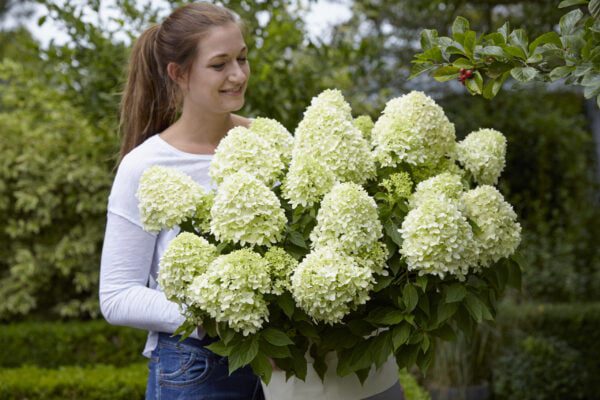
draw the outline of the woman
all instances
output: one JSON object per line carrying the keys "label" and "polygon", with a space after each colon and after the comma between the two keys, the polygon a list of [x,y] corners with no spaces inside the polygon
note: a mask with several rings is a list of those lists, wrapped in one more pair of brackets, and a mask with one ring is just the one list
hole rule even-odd
{"label": "woman", "polygon": [[143,355],[150,358],[146,399],[263,399],[263,393],[259,380],[247,366],[228,377],[227,359],[218,356],[203,347],[212,341],[200,327],[182,343],[170,336],[184,320],[176,304],[167,300],[157,283],[158,263],[169,242],[178,234],[177,230],[164,230],[155,235],[142,230],[135,193],[141,175],[147,167],[155,164],[177,168],[186,173],[207,189],[213,189],[208,174],[208,167],[215,149],[228,130],[236,126],[249,126],[250,120],[232,113],[244,107],[244,95],[250,74],[243,34],[243,23],[228,9],[206,3],[195,3],[177,9],[161,24],[149,28],[137,40],[132,50],[127,81],[121,107],[121,124],[123,135],[119,166],[108,201],[107,223],[102,257],[99,295],[102,314],[109,323],[149,330]]}

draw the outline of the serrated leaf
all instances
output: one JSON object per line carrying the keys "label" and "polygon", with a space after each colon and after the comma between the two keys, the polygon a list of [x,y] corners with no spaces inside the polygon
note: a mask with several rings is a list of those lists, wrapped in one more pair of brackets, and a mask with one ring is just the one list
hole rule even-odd
{"label": "serrated leaf", "polygon": [[480,322],[483,320],[483,316],[482,305],[477,296],[471,293],[467,293],[464,304],[468,311],[471,316],[475,321]]}
{"label": "serrated leaf", "polygon": [[577,23],[583,17],[583,13],[580,9],[575,9],[566,14],[562,16],[559,22],[559,30],[562,36],[566,36],[572,34]]}
{"label": "serrated leaf", "polygon": [[428,279],[427,276],[423,275],[425,276],[417,276],[415,284],[416,286],[421,288],[423,292],[425,292],[427,288],[428,283]]}
{"label": "serrated leaf", "polygon": [[384,229],[386,234],[391,238],[394,243],[400,247],[400,245],[401,247],[403,242],[402,237],[399,231],[398,232],[398,227],[392,220],[388,220],[384,225]]}
{"label": "serrated leaf", "polygon": [[267,342],[264,339],[259,341],[259,350],[263,353],[269,357],[274,358],[287,358],[292,356],[288,347],[275,346]]}
{"label": "serrated leaf", "polygon": [[541,45],[550,43],[562,48],[562,43],[558,34],[552,31],[553,32],[548,32],[541,35],[531,42],[529,46],[529,53],[533,53],[536,48]]}
{"label": "serrated leaf", "polygon": [[397,324],[403,320],[405,316],[401,311],[392,307],[377,307],[369,313],[366,319],[369,323],[380,325],[393,325]]}
{"label": "serrated leaf", "polygon": [[372,359],[376,366],[376,368],[380,368],[385,362],[393,351],[392,332],[388,330],[381,333],[377,336],[373,338],[369,350],[372,355]]}
{"label": "serrated leaf", "polygon": [[229,354],[231,350],[223,341],[217,341],[205,346],[207,349],[218,355],[225,357],[229,356]]}
{"label": "serrated leaf", "polygon": [[296,376],[300,379],[304,381],[306,379],[307,369],[307,364],[306,360],[304,356],[304,352],[301,349],[294,347],[291,348],[292,356],[292,362],[295,373],[296,371]]}
{"label": "serrated leaf", "polygon": [[461,16],[458,16],[454,21],[451,29],[452,35],[454,39],[462,44],[462,40],[466,31],[470,28],[468,20]]}
{"label": "serrated leaf", "polygon": [[418,303],[419,299],[419,296],[415,287],[411,284],[406,284],[403,289],[403,293],[402,294],[403,298],[403,302],[406,308],[406,312],[408,313],[412,312]]}
{"label": "serrated leaf", "polygon": [[282,346],[293,345],[294,343],[285,333],[277,329],[270,327],[268,327],[261,332],[261,336],[268,342],[276,346]]}
{"label": "serrated leaf", "polygon": [[405,323],[401,323],[401,324],[397,326],[392,329],[392,342],[394,350],[395,351],[402,345],[406,343],[411,333],[411,329],[410,325]]}
{"label": "serrated leaf", "polygon": [[420,38],[421,47],[423,50],[427,50],[435,46],[436,40],[438,36],[438,34],[437,30],[433,29],[425,29],[421,31]]}
{"label": "serrated leaf", "polygon": [[459,302],[463,300],[467,293],[467,291],[463,284],[456,283],[447,287],[446,290],[445,302],[448,303]]}
{"label": "serrated leaf", "polygon": [[529,42],[527,34],[525,30],[521,29],[515,29],[509,36],[509,43],[522,49],[525,54],[525,59],[527,55],[528,46]]}
{"label": "serrated leaf", "polygon": [[538,71],[535,68],[531,67],[516,67],[511,70],[511,76],[515,79],[521,82],[527,82],[532,80],[538,75]]}
{"label": "serrated leaf", "polygon": [[272,368],[271,364],[266,356],[262,354],[258,354],[250,364],[254,374],[258,376],[267,384],[270,382],[273,368]]}
{"label": "serrated leaf", "polygon": [[587,4],[589,0],[564,0],[559,3],[558,8],[564,8],[576,5],[580,5]]}
{"label": "serrated leaf", "polygon": [[244,366],[249,364],[255,358],[258,353],[259,349],[259,345],[258,336],[254,336],[242,341],[232,348],[228,357],[229,371],[230,375],[236,370]]}
{"label": "serrated leaf", "polygon": [[295,244],[295,245],[305,249],[308,249],[308,247],[303,236],[300,232],[296,231],[291,231],[290,233],[289,231],[288,239],[289,239],[291,243]]}
{"label": "serrated leaf", "polygon": [[477,56],[489,56],[496,57],[505,58],[506,56],[502,47],[498,46],[485,46],[475,52]]}
{"label": "serrated leaf", "polygon": [[600,19],[600,0],[591,0],[588,5],[588,9],[593,18],[598,19]]}
{"label": "serrated leaf", "polygon": [[292,318],[294,312],[295,304],[293,299],[289,293],[283,293],[282,295],[277,297],[277,303],[279,306],[283,311],[288,318]]}
{"label": "serrated leaf", "polygon": [[458,77],[460,68],[453,66],[448,65],[450,66],[444,66],[439,68],[434,72],[433,76],[436,81],[441,82],[449,81]]}

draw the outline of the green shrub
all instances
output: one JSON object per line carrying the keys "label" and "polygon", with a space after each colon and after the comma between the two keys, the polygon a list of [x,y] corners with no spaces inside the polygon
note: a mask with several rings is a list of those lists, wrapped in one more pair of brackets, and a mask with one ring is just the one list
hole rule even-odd
{"label": "green shrub", "polygon": [[[600,399],[600,382],[596,379],[600,374],[600,322],[600,303],[537,304],[532,303],[518,304],[505,303],[501,305],[498,314],[498,325],[506,344],[518,342],[522,334],[554,338],[566,343],[569,347],[579,352],[583,356],[578,362],[578,373],[582,378],[582,388],[586,399]],[[549,364],[550,369],[555,368]]]}
{"label": "green shrub", "polygon": [[400,383],[403,389],[404,395],[405,400],[430,400],[430,397],[426,390],[420,386],[414,376],[404,368],[399,373],[399,377]]}
{"label": "green shrub", "polygon": [[73,365],[108,364],[118,366],[122,366],[145,360],[141,353],[143,349],[147,335],[147,331],[110,325],[104,321],[55,323],[45,322],[37,322],[17,323],[0,326],[0,368],[18,367],[24,365],[33,365],[45,368],[55,368],[59,366]]}
{"label": "green shrub", "polygon": [[579,399],[583,398],[582,384],[585,378],[580,353],[569,346],[563,341],[547,337],[528,336],[513,347],[509,348],[506,352],[496,363],[494,369],[494,393],[497,399],[542,400]]}
{"label": "green shrub", "polygon": [[53,370],[29,366],[13,369],[0,369],[0,398],[7,400],[27,399],[60,400],[76,399],[97,400],[131,400],[144,398],[147,375],[147,369],[146,364],[134,364],[123,368],[116,368],[112,366],[100,365],[89,367],[63,367]]}

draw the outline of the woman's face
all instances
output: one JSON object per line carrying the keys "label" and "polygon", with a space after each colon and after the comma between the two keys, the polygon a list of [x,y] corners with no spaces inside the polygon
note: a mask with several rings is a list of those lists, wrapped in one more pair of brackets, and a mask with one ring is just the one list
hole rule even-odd
{"label": "woman's face", "polygon": [[250,74],[250,68],[247,58],[247,48],[240,30],[236,24],[232,23],[226,25],[212,28],[207,36],[200,41],[198,54],[191,68],[184,101],[192,103],[193,108],[199,108],[218,113],[226,113],[236,111],[242,108],[245,102],[244,96]]}

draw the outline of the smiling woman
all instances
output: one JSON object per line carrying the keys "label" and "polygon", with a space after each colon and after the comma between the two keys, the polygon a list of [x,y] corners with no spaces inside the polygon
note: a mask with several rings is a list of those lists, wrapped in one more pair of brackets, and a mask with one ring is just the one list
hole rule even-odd
{"label": "smiling woman", "polygon": [[108,201],[107,223],[102,254],[99,297],[102,314],[110,324],[146,329],[149,333],[143,355],[150,359],[146,399],[188,399],[209,397],[213,399],[263,399],[261,383],[248,366],[228,375],[227,358],[216,355],[204,347],[215,339],[208,337],[201,327],[185,340],[171,334],[185,321],[177,304],[167,299],[157,280],[160,260],[170,241],[178,235],[178,228],[161,230],[157,233],[143,231],[138,205],[137,191],[142,173],[148,166],[157,165],[175,168],[188,175],[207,190],[214,189],[207,171],[215,148],[231,128],[238,126],[249,126],[250,120],[232,113],[243,108],[250,71],[247,55],[248,50],[243,35],[244,25],[231,10],[207,3],[193,3],[175,10],[165,21],[146,30],[134,44],[130,60],[128,77],[121,105],[121,126],[123,137],[119,165]]}

